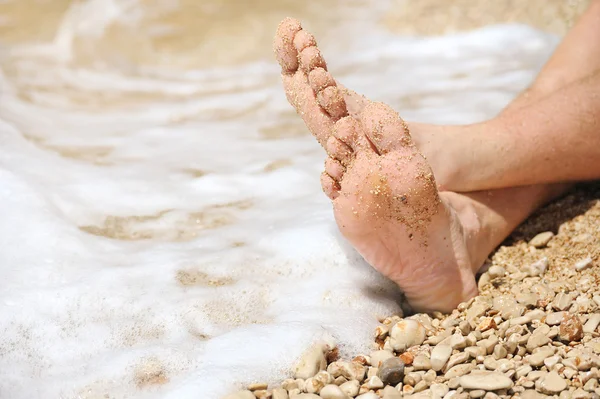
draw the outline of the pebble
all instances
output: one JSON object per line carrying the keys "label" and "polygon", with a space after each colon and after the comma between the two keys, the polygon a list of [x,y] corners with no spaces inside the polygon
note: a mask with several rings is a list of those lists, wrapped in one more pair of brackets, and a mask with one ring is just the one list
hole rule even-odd
{"label": "pebble", "polygon": [[504,267],[493,265],[495,266],[491,266],[488,270],[488,273],[491,278],[497,278],[504,277],[506,273],[506,271]]}
{"label": "pebble", "polygon": [[382,381],[387,384],[395,385],[403,380],[405,367],[404,363],[401,359],[393,357],[388,359],[384,361],[381,367],[379,368],[378,375],[381,380]]}
{"label": "pebble", "polygon": [[550,231],[546,231],[538,234],[529,241],[529,245],[530,245],[536,248],[542,248],[546,246],[554,236],[554,233]]}
{"label": "pebble", "polygon": [[567,383],[557,372],[553,371],[543,377],[539,379],[536,383],[536,388],[539,392],[552,395],[557,394],[563,391],[567,388]]}
{"label": "pebble", "polygon": [[463,364],[457,365],[451,368],[444,374],[444,378],[447,379],[451,379],[456,377],[460,377],[472,371],[476,366],[471,363],[467,363],[469,364]]}
{"label": "pebble", "polygon": [[348,397],[337,385],[329,384],[330,385],[326,385],[321,389],[320,394],[321,398],[326,399],[345,399]]}
{"label": "pebble", "polygon": [[550,356],[554,355],[555,351],[553,348],[545,347],[529,356],[528,361],[531,366],[538,367],[542,366],[545,359]]}
{"label": "pebble", "polygon": [[558,294],[557,294],[553,300],[552,302],[552,306],[555,310],[564,311],[568,310],[568,308],[572,305],[573,299],[570,295],[562,292]]}
{"label": "pebble", "polygon": [[588,257],[575,263],[574,267],[577,271],[581,271],[586,269],[590,267],[592,264],[592,258]]}
{"label": "pebble", "polygon": [[544,257],[533,263],[529,266],[527,270],[527,274],[529,277],[533,277],[540,276],[544,275],[548,267],[549,262],[548,258]]}
{"label": "pebble", "polygon": [[581,322],[577,316],[573,315],[566,315],[561,322],[559,328],[559,336],[561,340],[570,342],[575,341],[580,341],[583,336],[583,327]]}
{"label": "pebble", "polygon": [[429,357],[428,357],[424,355],[419,355],[414,358],[413,362],[413,366],[415,370],[427,370],[431,369],[431,363]]}
{"label": "pebble", "polygon": [[457,365],[460,364],[464,363],[469,360],[470,356],[468,353],[464,352],[460,352],[456,354],[451,356],[448,361],[444,368],[444,370],[448,370]]}
{"label": "pebble", "polygon": [[355,397],[358,393],[360,388],[360,383],[356,380],[351,380],[340,385],[339,388],[347,395],[351,397]]}
{"label": "pebble", "polygon": [[512,388],[513,384],[512,380],[501,373],[495,372],[490,373],[480,374],[471,374],[460,377],[459,383],[462,388],[467,389],[480,389],[490,391]]}
{"label": "pebble", "polygon": [[412,346],[421,345],[424,341],[426,337],[426,331],[424,326],[418,321],[410,319],[404,319],[395,324],[392,328],[390,332],[391,339],[390,340],[392,347],[397,351],[404,351]]}
{"label": "pebble", "polygon": [[294,374],[295,378],[306,379],[314,376],[320,371],[325,369],[327,366],[327,362],[324,354],[325,346],[320,344],[318,345],[314,345],[303,354],[295,369]]}
{"label": "pebble", "polygon": [[537,332],[539,333],[535,333],[531,334],[527,341],[526,346],[527,350],[531,352],[535,349],[539,347],[543,346],[551,342],[551,339],[549,338],[543,333]]}
{"label": "pebble", "polygon": [[443,369],[452,354],[452,347],[448,345],[437,345],[432,350],[430,359],[431,367],[434,371],[439,371]]}
{"label": "pebble", "polygon": [[596,329],[600,323],[600,313],[591,314],[587,321],[583,327],[583,332],[586,333],[593,333]]}
{"label": "pebble", "polygon": [[559,325],[567,313],[565,312],[554,312],[550,313],[546,316],[545,323],[550,326]]}
{"label": "pebble", "polygon": [[380,363],[382,363],[386,360],[394,357],[394,353],[390,351],[386,350],[379,350],[371,353],[369,357],[370,357],[370,362],[371,366],[376,367],[380,367]]}
{"label": "pebble", "polygon": [[274,388],[272,392],[272,399],[289,399],[288,392],[288,391],[282,388]]}
{"label": "pebble", "polygon": [[356,399],[380,399],[378,395],[376,393],[372,392],[366,392],[366,393],[356,396]]}
{"label": "pebble", "polygon": [[256,399],[255,395],[249,390],[243,390],[228,395],[223,398],[224,399]]}

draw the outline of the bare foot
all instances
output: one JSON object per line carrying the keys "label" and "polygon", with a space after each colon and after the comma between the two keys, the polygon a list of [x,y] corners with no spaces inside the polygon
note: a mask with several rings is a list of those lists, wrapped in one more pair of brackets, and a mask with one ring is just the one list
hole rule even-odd
{"label": "bare foot", "polygon": [[350,116],[343,94],[329,73],[312,36],[301,28],[299,22],[288,18],[280,24],[275,41],[276,54],[283,70],[282,74],[288,99],[329,154],[322,179],[324,192],[333,200],[336,220],[341,232],[367,261],[380,272],[397,283],[404,291],[411,305],[417,310],[435,310],[450,311],[460,302],[477,294],[473,270],[480,266],[479,259],[473,259],[468,243],[478,228],[476,220],[469,211],[469,199],[454,193],[439,193],[430,167],[413,143],[406,124],[393,110],[384,104],[362,101],[354,116]]}

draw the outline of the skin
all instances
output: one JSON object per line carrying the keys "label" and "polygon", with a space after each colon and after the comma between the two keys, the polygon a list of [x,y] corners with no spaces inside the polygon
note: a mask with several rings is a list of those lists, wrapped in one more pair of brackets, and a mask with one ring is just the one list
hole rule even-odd
{"label": "skin", "polygon": [[[491,159],[482,144],[495,139],[496,131],[484,129],[478,125],[463,127],[444,127],[406,123],[388,105],[372,102],[338,84],[329,73],[312,35],[301,28],[299,21],[288,18],[279,25],[274,43],[275,52],[282,69],[282,78],[288,100],[303,119],[309,129],[329,153],[321,180],[324,192],[332,199],[335,218],[341,232],[370,265],[398,284],[415,310],[424,311],[451,311],[459,303],[477,294],[474,276],[488,255],[519,224],[536,209],[570,188],[565,184],[543,184],[461,193],[440,190],[435,180],[436,166],[445,163],[460,171],[451,175],[470,175],[474,169],[452,160],[445,151],[431,151],[447,145],[446,140],[454,134],[472,134],[471,141],[453,140],[469,147],[474,154],[484,154],[487,162]],[[531,87],[504,110],[497,120],[511,121],[538,111],[530,110],[559,95],[574,95],[567,89],[597,69],[598,63],[583,68],[580,61],[572,56],[573,45],[562,45]],[[536,141],[536,133],[530,129],[519,131],[518,124],[502,134],[514,134],[512,141]],[[583,17],[580,23],[596,25],[596,19]],[[588,30],[575,28],[571,34],[589,34]],[[448,177],[441,186],[452,186],[452,180]],[[429,157],[424,157],[418,149],[431,153]],[[597,5],[587,12],[598,13]],[[573,167],[570,173],[576,176],[577,168]],[[529,159],[537,154],[526,152]],[[500,187],[505,183],[488,183]],[[573,119],[573,126],[581,124]],[[545,156],[538,146],[536,151]]]}

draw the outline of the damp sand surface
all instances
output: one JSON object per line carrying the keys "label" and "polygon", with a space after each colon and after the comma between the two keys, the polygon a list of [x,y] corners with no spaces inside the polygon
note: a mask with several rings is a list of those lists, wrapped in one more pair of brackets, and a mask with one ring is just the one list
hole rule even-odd
{"label": "damp sand surface", "polygon": [[[318,187],[324,154],[285,101],[269,45],[277,22],[287,14],[301,18],[318,37],[332,71],[348,86],[394,106],[406,119],[442,123],[470,123],[492,116],[529,83],[553,49],[569,21],[556,28],[518,15],[463,29],[406,31],[406,25],[438,27],[439,23],[403,16],[403,2],[314,2],[300,7],[296,1],[258,2],[252,6],[233,1],[180,2],[91,0],[83,2],[14,0],[0,3],[0,272],[0,398],[217,398],[255,381],[276,384],[291,375],[294,363],[314,341],[336,342],[341,359],[368,352],[378,320],[401,312],[401,293],[364,263],[337,233],[328,201]],[[575,209],[568,203],[561,210]]]}

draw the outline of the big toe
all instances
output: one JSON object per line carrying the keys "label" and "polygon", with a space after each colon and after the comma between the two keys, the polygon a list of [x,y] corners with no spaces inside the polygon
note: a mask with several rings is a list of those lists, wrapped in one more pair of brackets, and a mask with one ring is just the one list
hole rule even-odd
{"label": "big toe", "polygon": [[378,102],[371,102],[365,106],[361,114],[361,120],[364,131],[369,140],[380,154],[385,154],[391,151],[412,145],[412,141],[409,134],[408,127],[396,111],[386,104]]}

